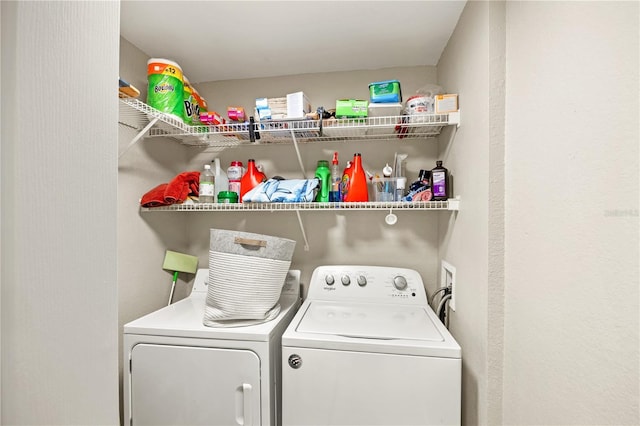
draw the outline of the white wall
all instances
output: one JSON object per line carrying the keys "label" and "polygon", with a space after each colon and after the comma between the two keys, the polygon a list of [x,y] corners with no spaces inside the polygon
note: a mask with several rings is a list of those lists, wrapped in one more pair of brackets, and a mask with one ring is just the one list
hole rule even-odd
{"label": "white wall", "polygon": [[639,249],[638,228],[639,160],[639,2],[507,2],[506,215],[506,251],[504,387],[504,423],[511,424],[639,424]]}
{"label": "white wall", "polygon": [[116,424],[118,420],[117,387],[116,183],[117,100],[115,92],[118,56],[119,6],[118,2],[2,2],[2,190],[1,194],[2,214],[2,355],[2,424],[18,425]]}
{"label": "white wall", "polygon": [[488,198],[490,186],[489,141],[489,105],[489,2],[468,2],[438,64],[438,82],[451,92],[459,94],[462,124],[454,135],[440,138],[439,156],[451,173],[455,195],[461,196],[461,211],[453,217],[440,217],[440,257],[456,267],[456,312],[451,312],[450,329],[462,348],[463,370],[463,423],[468,424],[487,424],[487,378],[489,313],[488,298],[489,289],[488,224],[490,209]]}

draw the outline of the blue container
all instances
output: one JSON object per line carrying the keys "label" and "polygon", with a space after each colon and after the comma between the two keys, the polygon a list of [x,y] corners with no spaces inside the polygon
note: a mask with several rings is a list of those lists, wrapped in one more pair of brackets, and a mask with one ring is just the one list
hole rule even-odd
{"label": "blue container", "polygon": [[369,84],[370,98],[370,103],[393,103],[402,102],[402,98],[400,84],[399,80],[389,80],[385,81],[375,82]]}

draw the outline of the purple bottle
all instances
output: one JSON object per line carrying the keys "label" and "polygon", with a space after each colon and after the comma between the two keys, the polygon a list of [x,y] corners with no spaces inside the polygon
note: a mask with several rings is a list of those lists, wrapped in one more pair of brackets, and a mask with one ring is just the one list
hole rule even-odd
{"label": "purple bottle", "polygon": [[449,192],[448,187],[448,170],[442,166],[442,161],[436,161],[436,168],[431,170],[431,187],[433,195],[433,200],[439,201],[443,201],[448,199]]}

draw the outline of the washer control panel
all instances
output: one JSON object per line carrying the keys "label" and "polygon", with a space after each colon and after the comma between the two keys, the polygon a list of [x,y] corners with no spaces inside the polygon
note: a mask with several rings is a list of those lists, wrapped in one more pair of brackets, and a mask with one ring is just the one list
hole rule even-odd
{"label": "washer control panel", "polygon": [[350,300],[362,302],[396,302],[406,304],[425,304],[427,299],[423,281],[418,271],[404,268],[358,265],[328,265],[317,267],[314,271],[310,281],[307,299],[328,300]]}

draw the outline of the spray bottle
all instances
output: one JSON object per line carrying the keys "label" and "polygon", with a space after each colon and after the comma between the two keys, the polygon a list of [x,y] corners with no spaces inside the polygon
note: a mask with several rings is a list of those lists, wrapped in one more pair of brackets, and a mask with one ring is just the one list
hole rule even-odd
{"label": "spray bottle", "polygon": [[341,202],[341,183],[342,175],[339,168],[338,156],[338,152],[334,152],[332,161],[331,170],[331,186],[329,194],[329,202]]}

